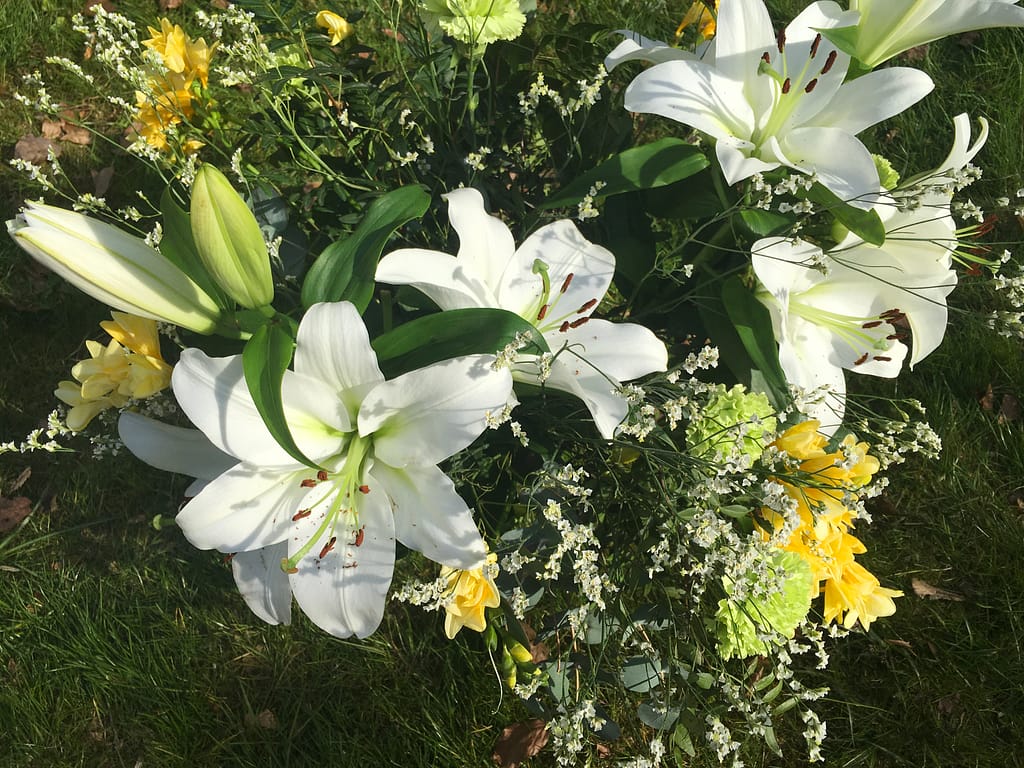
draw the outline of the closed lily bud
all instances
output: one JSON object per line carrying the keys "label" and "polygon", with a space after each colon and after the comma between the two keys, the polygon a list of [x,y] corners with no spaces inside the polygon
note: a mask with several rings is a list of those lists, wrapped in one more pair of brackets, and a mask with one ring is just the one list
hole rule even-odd
{"label": "closed lily bud", "polygon": [[258,224],[252,212],[224,175],[214,167],[207,164],[200,167],[193,184],[190,213],[193,238],[202,261],[212,277],[237,303],[246,308],[255,309],[268,306],[273,298],[273,284],[268,251]]}
{"label": "closed lily bud", "polygon": [[113,226],[76,212],[37,203],[29,203],[18,218],[7,222],[8,230],[16,243],[42,264],[87,294],[110,307],[144,317],[173,324],[203,334],[214,333],[222,313],[216,302],[185,273],[144,241]]}
{"label": "closed lily bud", "polygon": [[525,664],[533,661],[531,652],[526,647],[512,639],[506,640],[506,645],[511,655],[517,664]]}

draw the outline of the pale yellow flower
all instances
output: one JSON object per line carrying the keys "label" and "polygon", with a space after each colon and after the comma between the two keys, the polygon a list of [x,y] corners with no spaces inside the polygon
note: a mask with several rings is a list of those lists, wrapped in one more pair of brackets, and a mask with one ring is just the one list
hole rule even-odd
{"label": "pale yellow flower", "polygon": [[107,408],[124,406],[132,399],[145,399],[169,386],[172,368],[161,357],[155,321],[126,313],[114,311],[111,320],[100,324],[113,337],[107,345],[91,340],[85,342],[91,358],[79,362],[72,369],[73,381],[61,381],[54,393],[62,401],[71,406],[67,421],[69,428],[75,431],[83,430],[96,415]]}
{"label": "pale yellow flower", "polygon": [[[799,462],[800,477],[776,478],[796,502],[799,522],[787,541],[781,544],[781,549],[800,555],[809,565],[814,578],[812,593],[814,597],[823,591],[825,596],[824,622],[838,621],[849,629],[859,620],[866,630],[876,618],[893,614],[896,608],[892,598],[902,596],[902,592],[882,587],[877,579],[855,560],[855,555],[866,552],[866,547],[851,532],[856,517],[847,504],[857,498],[854,492],[868,483],[879,468],[878,460],[867,454],[868,447],[849,434],[843,442],[844,451],[826,452],[827,439],[817,431],[819,423],[811,419],[788,429],[774,441],[773,446]],[[781,516],[764,508],[761,516],[777,530],[783,523]]]}
{"label": "pale yellow flower", "polygon": [[172,24],[167,18],[160,20],[161,30],[147,27],[152,37],[142,44],[158,53],[169,72],[179,75],[188,83],[197,77],[204,88],[207,86],[210,60],[218,44],[208,46],[203,38],[194,40],[188,37],[180,26]]}
{"label": "pale yellow flower", "polygon": [[499,607],[500,597],[491,572],[496,566],[497,556],[493,553],[489,553],[484,564],[477,568],[468,570],[458,570],[446,566],[442,568],[441,577],[448,579],[448,599],[445,606],[447,613],[445,623],[445,635],[451,640],[464,626],[482,633],[486,627],[485,608],[490,607]]}
{"label": "pale yellow flower", "polygon": [[186,88],[174,90],[157,90],[150,94],[139,91],[135,92],[138,109],[136,119],[141,125],[138,130],[139,134],[144,137],[148,144],[160,150],[166,150],[168,146],[166,132],[168,128],[191,118],[193,114],[192,93]]}
{"label": "pale yellow flower", "polygon": [[326,30],[331,37],[330,43],[332,46],[337,45],[352,34],[354,30],[352,25],[344,18],[328,10],[322,10],[317,13],[316,20],[316,24]]}

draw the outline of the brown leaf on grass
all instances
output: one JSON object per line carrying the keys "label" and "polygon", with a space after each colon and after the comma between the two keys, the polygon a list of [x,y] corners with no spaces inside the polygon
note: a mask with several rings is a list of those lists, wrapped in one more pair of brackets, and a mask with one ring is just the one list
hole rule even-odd
{"label": "brown leaf on grass", "polygon": [[16,491],[24,485],[31,476],[32,473],[31,468],[25,467],[8,489],[7,492],[12,493]]}
{"label": "brown leaf on grass", "polygon": [[279,726],[279,722],[274,712],[268,709],[266,709],[255,715],[251,713],[245,715],[244,720],[246,727],[252,729],[259,728],[265,730],[276,730]]}
{"label": "brown leaf on grass", "polygon": [[995,398],[994,397],[993,388],[990,383],[983,394],[978,398],[979,404],[983,410],[989,411],[993,410]]}
{"label": "brown leaf on grass", "polygon": [[921,598],[961,602],[966,600],[965,596],[959,593],[936,587],[920,579],[914,578],[912,581],[912,588],[915,594]]}
{"label": "brown leaf on grass", "polygon": [[90,14],[95,14],[94,6],[102,6],[103,10],[110,12],[116,11],[117,7],[111,0],[87,0],[83,8],[84,12]]}
{"label": "brown leaf on grass", "polygon": [[41,126],[41,133],[44,138],[51,139],[57,139],[62,135],[64,120],[53,120],[43,119]]}
{"label": "brown leaf on grass", "polygon": [[514,724],[505,728],[496,743],[492,757],[493,762],[501,768],[516,768],[525,760],[538,754],[543,747],[547,744],[549,737],[545,721],[538,719]]}
{"label": "brown leaf on grass", "polygon": [[971,48],[975,46],[982,36],[979,31],[969,31],[962,34],[957,37],[957,43],[964,48]]}
{"label": "brown leaf on grass", "polygon": [[5,533],[12,530],[26,518],[32,512],[32,503],[27,497],[19,496],[10,499],[0,496],[0,533]]}
{"label": "brown leaf on grass", "polygon": [[230,4],[228,0],[211,0],[211,5],[219,9],[224,10],[228,8]]}
{"label": "brown leaf on grass", "polygon": [[913,62],[918,62],[925,59],[929,48],[928,44],[916,46],[905,51],[902,55],[906,60]]}
{"label": "brown leaf on grass", "polygon": [[1002,425],[1014,421],[1019,420],[1021,416],[1021,402],[1013,395],[1008,393],[1003,396],[1000,407],[997,422]]}
{"label": "brown leaf on grass", "polygon": [[63,127],[63,134],[60,140],[81,145],[89,145],[92,141],[92,133],[86,128],[68,123],[65,123]]}
{"label": "brown leaf on grass", "polygon": [[91,171],[94,187],[94,193],[100,197],[104,196],[109,189],[114,172],[113,166],[108,166],[101,169]]}
{"label": "brown leaf on grass", "polygon": [[171,9],[175,9],[180,7],[182,3],[182,0],[159,0],[159,6],[161,11],[165,11]]}
{"label": "brown leaf on grass", "polygon": [[14,157],[38,165],[48,161],[48,151],[52,149],[55,155],[60,155],[60,147],[54,144],[52,140],[44,137],[36,136],[24,136],[15,144]]}

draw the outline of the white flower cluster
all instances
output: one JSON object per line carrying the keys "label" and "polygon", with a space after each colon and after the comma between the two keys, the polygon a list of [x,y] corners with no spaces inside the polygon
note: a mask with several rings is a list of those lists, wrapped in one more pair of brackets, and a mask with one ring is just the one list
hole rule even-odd
{"label": "white flower cluster", "polygon": [[552,747],[559,766],[577,766],[579,754],[584,749],[584,741],[588,731],[597,731],[604,727],[606,721],[598,716],[592,699],[579,702],[576,708],[551,721],[548,726]]}
{"label": "white flower cluster", "polygon": [[33,430],[20,442],[10,441],[0,442],[0,455],[7,453],[16,453],[25,454],[37,451],[52,453],[74,450],[61,444],[56,438],[68,436],[73,434],[64,422],[61,409],[55,409],[47,416],[47,426]]}

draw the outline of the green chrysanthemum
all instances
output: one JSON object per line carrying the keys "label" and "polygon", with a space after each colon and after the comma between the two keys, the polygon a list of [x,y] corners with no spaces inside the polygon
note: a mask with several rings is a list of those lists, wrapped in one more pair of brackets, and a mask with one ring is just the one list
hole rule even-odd
{"label": "green chrysanthemum", "polygon": [[[808,563],[796,553],[781,552],[771,555],[770,571],[784,577],[782,588],[767,597],[751,597],[741,603],[728,597],[721,600],[715,618],[715,630],[718,640],[718,649],[723,659],[761,655],[770,651],[769,643],[759,637],[773,631],[789,639],[793,636],[797,625],[806,616],[811,604],[814,580]],[[730,593],[732,584],[724,579],[725,592]]]}
{"label": "green chrysanthemum", "polygon": [[760,456],[765,446],[773,437],[777,423],[772,415],[774,411],[764,393],[749,393],[739,384],[728,390],[720,384],[699,417],[693,420],[687,430],[687,439],[691,454],[700,458],[712,459],[718,456],[725,456],[737,451],[754,459]]}
{"label": "green chrysanthemum", "polygon": [[512,40],[519,36],[527,19],[518,0],[422,0],[419,7],[421,14],[429,26],[435,26],[460,42],[479,48],[498,40]]}

